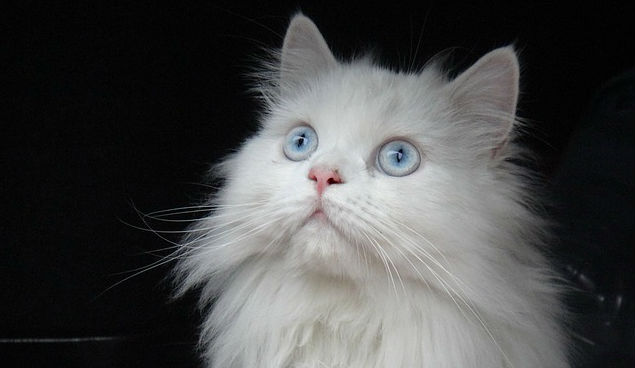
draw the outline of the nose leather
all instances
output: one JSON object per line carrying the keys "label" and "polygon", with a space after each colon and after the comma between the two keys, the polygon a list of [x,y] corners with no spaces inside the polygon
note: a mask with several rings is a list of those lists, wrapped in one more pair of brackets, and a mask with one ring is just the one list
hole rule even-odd
{"label": "nose leather", "polygon": [[326,188],[331,185],[336,184],[342,184],[343,182],[337,170],[337,169],[317,167],[314,167],[309,170],[308,178],[316,182],[318,195],[321,196]]}

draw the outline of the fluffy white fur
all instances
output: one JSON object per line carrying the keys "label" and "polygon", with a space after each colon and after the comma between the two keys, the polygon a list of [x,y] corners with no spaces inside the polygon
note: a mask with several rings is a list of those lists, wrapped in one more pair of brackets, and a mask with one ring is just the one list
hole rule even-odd
{"label": "fluffy white fur", "polygon": [[[519,71],[513,48],[495,49],[451,82],[434,66],[415,73],[394,73],[365,60],[337,62],[313,22],[298,14],[290,24],[278,64],[260,86],[267,106],[260,131],[214,170],[225,184],[204,208],[211,214],[197,222],[184,242],[177,272],[180,293],[198,287],[202,306],[209,311],[202,327],[201,347],[208,366],[221,368],[290,367],[299,368],[528,367],[568,367],[564,334],[559,322],[563,315],[553,274],[540,248],[545,241],[545,223],[531,208],[534,202],[527,188],[528,175],[512,162],[520,153],[513,140]],[[404,177],[390,177],[377,168],[376,155],[381,144],[395,137],[407,139],[420,149],[422,160],[418,170]],[[314,128],[320,140],[317,150],[305,161],[290,161],[281,148],[288,130],[303,123]],[[317,166],[337,169],[344,183],[328,186],[320,200],[314,182],[307,177],[310,169]],[[320,204],[328,221],[309,217]]]}

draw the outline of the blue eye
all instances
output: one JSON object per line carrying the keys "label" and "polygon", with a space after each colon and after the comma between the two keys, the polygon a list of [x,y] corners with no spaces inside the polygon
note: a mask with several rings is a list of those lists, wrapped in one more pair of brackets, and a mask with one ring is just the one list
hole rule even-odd
{"label": "blue eye", "polygon": [[299,126],[292,129],[287,135],[283,146],[283,150],[287,158],[293,161],[300,161],[308,158],[318,145],[318,140],[316,132],[310,126]]}
{"label": "blue eye", "polygon": [[381,170],[388,175],[393,176],[405,176],[410,174],[418,168],[421,160],[418,150],[411,144],[402,140],[395,140],[384,144],[378,152],[377,163]]}

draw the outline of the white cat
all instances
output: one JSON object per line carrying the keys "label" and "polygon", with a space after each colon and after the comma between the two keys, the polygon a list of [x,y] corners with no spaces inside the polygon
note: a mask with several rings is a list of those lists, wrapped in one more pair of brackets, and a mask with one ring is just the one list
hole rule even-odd
{"label": "white cat", "polygon": [[347,368],[568,367],[565,335],[560,324],[563,314],[553,272],[539,249],[546,240],[545,223],[531,208],[535,201],[527,187],[530,177],[515,162],[521,152],[513,140],[520,69],[512,47],[493,50],[452,81],[433,65],[417,73],[394,73],[366,59],[337,62],[315,25],[303,15],[296,15],[289,26],[279,60],[259,86],[266,105],[260,131],[215,169],[214,174],[225,183],[208,205],[210,215],[198,221],[184,241],[177,271],[180,294],[195,287],[201,290],[201,305],[208,313],[202,327],[201,343],[207,366],[220,368],[335,367]]}

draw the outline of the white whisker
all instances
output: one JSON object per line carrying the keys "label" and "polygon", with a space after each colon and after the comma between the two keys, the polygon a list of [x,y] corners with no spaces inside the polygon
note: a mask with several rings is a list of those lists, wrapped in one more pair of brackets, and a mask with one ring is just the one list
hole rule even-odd
{"label": "white whisker", "polygon": [[374,241],[364,232],[362,232],[362,233],[366,238],[369,242],[369,243],[376,251],[384,265],[384,267],[391,283],[396,296],[398,296],[398,294],[394,278],[390,269],[390,267],[386,259],[386,257],[385,253],[378,244]]}
{"label": "white whisker", "polygon": [[[465,299],[462,294],[458,292],[422,259],[408,247],[403,248],[415,257],[433,276],[456,306],[467,321],[469,318],[461,306],[461,304],[465,306],[472,316],[473,315],[508,363],[511,364],[511,362],[489,328],[472,303]],[[398,251],[402,256],[411,266],[422,280],[429,286],[426,280],[415,265],[401,252],[400,247],[389,241],[376,227],[377,221],[383,224],[383,228],[407,243],[414,246],[416,250],[420,252],[450,277],[457,282],[457,288],[462,289],[462,282],[445,267],[441,264],[429,253],[423,248],[411,240],[402,236],[399,231],[393,230],[387,222],[381,220],[381,216],[368,217],[357,214],[356,217],[363,221],[368,227],[372,229],[386,241],[393,246],[394,250]],[[415,231],[410,229],[412,233],[416,234],[430,245],[432,245],[429,241]],[[341,202],[336,202],[341,206],[350,210],[353,208]],[[366,238],[371,242],[373,241],[370,237]],[[381,251],[387,256],[382,247]],[[369,214],[367,211],[362,213]],[[438,253],[440,251],[435,247]],[[398,223],[403,226],[407,225]],[[444,258],[447,264],[447,259]]]}

